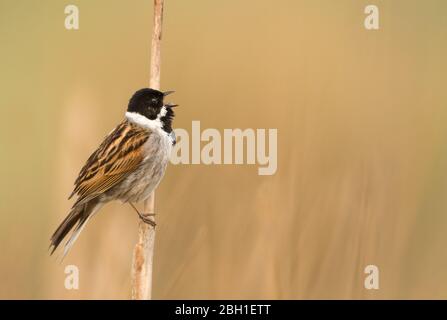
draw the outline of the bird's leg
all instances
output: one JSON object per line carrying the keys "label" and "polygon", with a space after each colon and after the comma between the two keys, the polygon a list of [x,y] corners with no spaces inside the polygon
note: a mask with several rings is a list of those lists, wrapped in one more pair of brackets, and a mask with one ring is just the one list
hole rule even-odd
{"label": "bird's leg", "polygon": [[155,228],[156,224],[152,219],[148,218],[148,216],[155,216],[155,213],[144,214],[140,213],[138,209],[130,202],[129,203],[131,206],[137,213],[141,220],[145,223],[150,225]]}

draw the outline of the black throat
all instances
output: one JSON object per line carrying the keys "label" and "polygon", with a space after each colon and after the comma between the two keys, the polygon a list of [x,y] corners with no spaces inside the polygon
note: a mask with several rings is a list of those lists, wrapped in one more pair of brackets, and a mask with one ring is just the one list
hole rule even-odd
{"label": "black throat", "polygon": [[172,123],[174,116],[174,112],[171,107],[167,107],[166,110],[166,115],[160,118],[160,119],[162,123],[162,129],[169,134],[170,133],[172,132]]}

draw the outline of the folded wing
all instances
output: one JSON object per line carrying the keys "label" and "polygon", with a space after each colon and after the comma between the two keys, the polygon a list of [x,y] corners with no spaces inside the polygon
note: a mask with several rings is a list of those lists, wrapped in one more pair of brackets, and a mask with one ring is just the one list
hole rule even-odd
{"label": "folded wing", "polygon": [[79,196],[73,207],[85,203],[95,198],[115,186],[131,173],[135,171],[144,159],[143,150],[143,146],[150,136],[150,132],[128,121],[123,121],[120,125],[115,128],[105,139],[96,151],[91,155],[82,169],[75,183],[75,187],[69,198],[76,194]]}

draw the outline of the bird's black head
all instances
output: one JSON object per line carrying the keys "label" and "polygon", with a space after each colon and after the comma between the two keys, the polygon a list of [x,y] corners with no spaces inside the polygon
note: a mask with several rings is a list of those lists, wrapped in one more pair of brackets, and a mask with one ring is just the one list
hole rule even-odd
{"label": "bird's black head", "polygon": [[131,99],[130,99],[127,111],[137,113],[142,115],[151,120],[161,119],[160,120],[163,126],[163,130],[169,133],[172,131],[172,122],[174,115],[172,108],[178,105],[169,103],[165,104],[163,98],[169,94],[174,92],[172,91],[163,92],[149,88],[144,88],[135,92]]}

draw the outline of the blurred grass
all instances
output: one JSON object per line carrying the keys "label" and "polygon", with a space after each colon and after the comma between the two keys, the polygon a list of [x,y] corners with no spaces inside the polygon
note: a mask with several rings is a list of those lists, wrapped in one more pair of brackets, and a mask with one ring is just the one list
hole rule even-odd
{"label": "blurred grass", "polygon": [[[445,1],[375,1],[380,8],[381,30],[368,33],[363,27],[365,1],[226,1],[167,1],[162,56],[162,88],[177,90],[174,100],[180,104],[174,126],[189,129],[193,120],[200,120],[202,128],[278,128],[278,170],[275,176],[258,176],[255,166],[171,166],[157,193],[158,226],[154,285],[154,298],[447,298],[446,254],[446,150],[446,38]],[[120,1],[74,1],[80,7],[80,31],[66,31],[63,26],[63,3],[2,0],[0,4],[1,71],[0,115],[4,120],[0,130],[0,246],[0,298],[129,298],[131,251],[136,240],[137,220],[132,210],[115,202],[107,206],[90,223],[62,265],[47,255],[48,238],[72,205],[66,198],[80,167],[105,134],[120,121],[128,99],[135,90],[148,84],[149,48],[152,16],[151,1],[134,1],[131,7]],[[63,286],[65,264],[77,264],[80,269],[80,291],[66,291]],[[380,291],[365,291],[363,268],[370,263],[380,266]]]}

